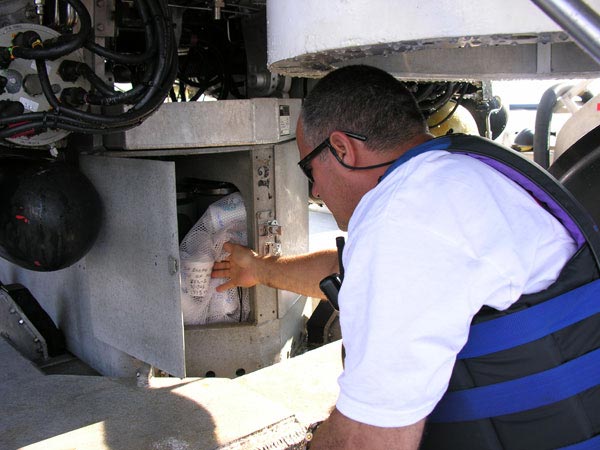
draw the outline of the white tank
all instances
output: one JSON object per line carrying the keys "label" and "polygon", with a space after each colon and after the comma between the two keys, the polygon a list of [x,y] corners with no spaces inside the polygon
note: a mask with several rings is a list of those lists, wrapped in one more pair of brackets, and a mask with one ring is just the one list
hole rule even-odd
{"label": "white tank", "polygon": [[557,135],[554,151],[554,158],[555,160],[580,139],[595,128],[600,125],[600,93],[587,102],[579,109],[572,114],[572,115],[564,124]]}
{"label": "white tank", "polygon": [[[382,67],[402,79],[465,79],[568,78],[576,74],[578,78],[595,77],[600,73],[598,66],[591,58],[576,46],[560,28],[529,0],[481,0],[476,2],[464,0],[438,0],[434,2],[375,0],[304,0],[300,1],[268,0],[267,6],[268,24],[268,64],[273,72],[294,76],[320,77],[334,68],[349,64],[365,63]],[[588,0],[587,4],[595,10],[600,10],[600,0]]]}

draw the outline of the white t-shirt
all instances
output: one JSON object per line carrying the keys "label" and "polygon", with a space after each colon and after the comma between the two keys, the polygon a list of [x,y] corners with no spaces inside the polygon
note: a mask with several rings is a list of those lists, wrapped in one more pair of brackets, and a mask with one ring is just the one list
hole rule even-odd
{"label": "white t-shirt", "polygon": [[416,156],[395,169],[361,200],[350,221],[343,257],[345,277],[339,296],[341,329],[346,350],[345,369],[339,379],[340,393],[336,406],[343,415],[360,422],[381,427],[395,427],[413,424],[429,414],[446,391],[456,356],[466,342],[472,317],[485,305],[501,310],[506,309],[523,294],[538,292],[555,281],[564,265],[576,250],[576,244],[562,225],[536,203],[526,191],[503,175],[472,157],[435,150]]}

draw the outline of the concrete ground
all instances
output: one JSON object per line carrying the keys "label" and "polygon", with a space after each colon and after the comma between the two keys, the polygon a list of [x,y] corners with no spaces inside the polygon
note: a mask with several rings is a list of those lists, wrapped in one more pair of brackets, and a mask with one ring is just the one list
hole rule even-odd
{"label": "concrete ground", "polygon": [[307,426],[328,416],[338,395],[337,378],[341,372],[340,341],[328,345],[283,362],[236,379],[210,378],[202,379],[152,378],[148,387],[138,387],[134,381],[97,376],[59,375],[45,375],[9,345],[5,339],[0,339],[0,449],[55,450],[71,449],[86,450],[106,449],[117,450],[136,450],[283,449],[302,440]]}

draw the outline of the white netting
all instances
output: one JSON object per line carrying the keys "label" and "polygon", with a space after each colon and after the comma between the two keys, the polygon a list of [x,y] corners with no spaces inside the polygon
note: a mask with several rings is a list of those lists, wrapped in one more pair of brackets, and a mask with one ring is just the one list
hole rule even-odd
{"label": "white netting", "polygon": [[222,322],[238,322],[247,320],[249,313],[248,290],[234,288],[222,293],[215,292],[216,287],[224,283],[225,279],[211,279],[210,276],[214,262],[222,259],[226,254],[222,249],[224,243],[229,241],[247,246],[246,212],[242,197],[238,192],[223,198],[212,204],[187,234],[180,245],[182,305],[184,324],[193,325]]}

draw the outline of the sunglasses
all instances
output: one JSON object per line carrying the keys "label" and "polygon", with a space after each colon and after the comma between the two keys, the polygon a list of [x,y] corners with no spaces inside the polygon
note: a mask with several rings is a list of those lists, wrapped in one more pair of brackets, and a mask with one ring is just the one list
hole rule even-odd
{"label": "sunglasses", "polygon": [[[297,163],[310,182],[314,183],[314,179],[312,173],[312,168],[310,162],[326,148],[328,148],[339,163],[346,168],[356,170],[366,170],[386,166],[391,164],[396,161],[396,159],[386,162],[374,165],[357,167],[358,166],[351,166],[343,162],[343,161],[331,144],[329,136],[327,138]],[[363,135],[351,132],[343,131],[346,136],[365,142],[368,138]]]}

